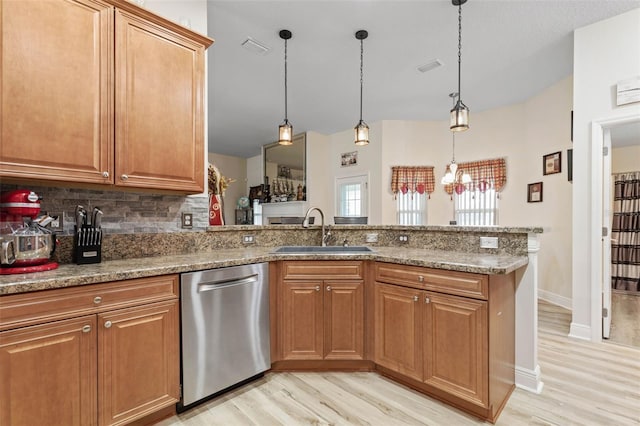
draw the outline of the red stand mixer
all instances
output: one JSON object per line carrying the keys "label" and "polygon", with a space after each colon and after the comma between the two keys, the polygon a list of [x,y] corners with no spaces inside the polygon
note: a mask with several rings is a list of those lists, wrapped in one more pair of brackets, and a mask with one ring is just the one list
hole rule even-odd
{"label": "red stand mixer", "polygon": [[0,274],[14,274],[45,271],[57,268],[58,264],[49,260],[56,249],[56,237],[52,231],[38,224],[35,220],[40,214],[40,198],[35,192],[28,190],[14,190],[0,194]]}

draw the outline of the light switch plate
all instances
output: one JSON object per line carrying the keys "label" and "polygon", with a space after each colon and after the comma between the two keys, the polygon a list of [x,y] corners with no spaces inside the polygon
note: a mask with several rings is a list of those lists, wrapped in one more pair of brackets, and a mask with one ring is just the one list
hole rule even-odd
{"label": "light switch plate", "polygon": [[498,237],[480,237],[480,248],[490,248],[497,249],[498,247]]}

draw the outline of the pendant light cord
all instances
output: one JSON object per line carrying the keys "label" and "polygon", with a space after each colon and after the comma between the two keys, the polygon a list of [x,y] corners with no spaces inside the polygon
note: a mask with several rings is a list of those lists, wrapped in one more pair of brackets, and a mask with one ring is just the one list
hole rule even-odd
{"label": "pendant light cord", "polygon": [[360,66],[360,84],[361,88],[360,95],[360,122],[362,122],[363,97],[363,40],[361,39],[360,41],[361,45]]}
{"label": "pendant light cord", "polygon": [[461,13],[462,5],[462,1],[459,5],[458,22],[459,37],[458,38],[458,98],[460,101],[461,97],[461,61],[461,34],[462,28],[461,23],[462,17]]}
{"label": "pendant light cord", "polygon": [[284,68],[285,82],[284,86],[285,98],[285,122],[288,122],[288,118],[287,99],[287,39],[285,39],[285,53],[284,57],[285,61]]}

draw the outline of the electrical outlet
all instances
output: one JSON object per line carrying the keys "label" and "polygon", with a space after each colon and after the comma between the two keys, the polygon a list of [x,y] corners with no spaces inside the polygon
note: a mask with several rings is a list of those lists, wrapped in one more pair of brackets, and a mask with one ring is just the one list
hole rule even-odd
{"label": "electrical outlet", "polygon": [[398,241],[402,243],[407,243],[409,240],[409,236],[406,234],[402,234],[398,235]]}
{"label": "electrical outlet", "polygon": [[366,234],[366,242],[369,243],[374,243],[378,242],[378,234],[376,233],[370,233]]}
{"label": "electrical outlet", "polygon": [[251,244],[255,243],[255,236],[253,235],[244,235],[242,241],[245,244]]}
{"label": "electrical outlet", "polygon": [[497,249],[498,247],[498,237],[480,237],[480,248],[490,248]]}
{"label": "electrical outlet", "polygon": [[54,213],[49,215],[54,218],[52,222],[50,224],[50,228],[55,231],[63,231],[63,214],[61,213]]}
{"label": "electrical outlet", "polygon": [[192,228],[193,226],[193,213],[187,212],[183,212],[182,215],[182,228]]}

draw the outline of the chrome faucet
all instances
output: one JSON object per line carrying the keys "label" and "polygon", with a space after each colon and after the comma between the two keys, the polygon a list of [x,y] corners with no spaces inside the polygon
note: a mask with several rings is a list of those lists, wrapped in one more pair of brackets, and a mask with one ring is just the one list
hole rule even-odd
{"label": "chrome faucet", "polygon": [[318,211],[321,217],[321,223],[322,237],[321,244],[323,247],[326,246],[326,240],[327,236],[325,233],[325,229],[324,214],[320,208],[316,207],[310,207],[307,211],[305,215],[302,223],[302,227],[304,228],[308,228],[309,226],[309,219],[310,213],[314,210]]}

